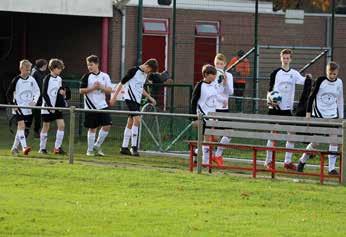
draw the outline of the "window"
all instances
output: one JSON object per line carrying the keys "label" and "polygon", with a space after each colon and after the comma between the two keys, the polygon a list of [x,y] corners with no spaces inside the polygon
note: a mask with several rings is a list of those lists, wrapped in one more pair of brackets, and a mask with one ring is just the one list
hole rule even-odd
{"label": "window", "polygon": [[143,22],[143,29],[144,33],[151,34],[168,34],[168,33],[167,21],[162,19],[163,20],[157,19],[144,19]]}
{"label": "window", "polygon": [[219,28],[217,23],[202,22],[198,22],[196,25],[196,35],[213,36],[218,36],[219,34]]}

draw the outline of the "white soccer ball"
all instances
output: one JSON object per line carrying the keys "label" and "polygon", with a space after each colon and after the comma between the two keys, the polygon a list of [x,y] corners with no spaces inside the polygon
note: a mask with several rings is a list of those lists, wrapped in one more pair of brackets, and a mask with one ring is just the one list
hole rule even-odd
{"label": "white soccer ball", "polygon": [[268,98],[267,96],[268,103],[272,104],[272,103],[276,104],[280,104],[282,100],[282,98],[281,94],[277,91],[273,91],[269,93],[268,94]]}

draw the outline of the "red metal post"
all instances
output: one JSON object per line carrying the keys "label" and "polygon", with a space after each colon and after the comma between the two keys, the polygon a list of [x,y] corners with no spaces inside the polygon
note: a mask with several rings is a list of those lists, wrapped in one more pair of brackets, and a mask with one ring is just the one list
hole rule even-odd
{"label": "red metal post", "polygon": [[189,160],[190,158],[189,162],[190,160],[190,172],[193,172],[194,163],[193,162],[193,146],[190,142],[190,147],[189,145],[190,149],[190,155]]}
{"label": "red metal post", "polygon": [[271,173],[271,177],[274,178],[275,178],[276,164],[276,152],[274,149],[272,152],[272,162]]}
{"label": "red metal post", "polygon": [[253,150],[253,176],[252,174],[253,178],[256,178],[257,166],[257,152],[255,148]]}
{"label": "red metal post", "polygon": [[109,18],[105,17],[102,20],[102,36],[101,43],[102,41],[101,50],[101,71],[108,72],[108,54],[109,42]]}
{"label": "red metal post", "polygon": [[320,184],[323,184],[324,176],[324,156],[321,152],[320,154]]}

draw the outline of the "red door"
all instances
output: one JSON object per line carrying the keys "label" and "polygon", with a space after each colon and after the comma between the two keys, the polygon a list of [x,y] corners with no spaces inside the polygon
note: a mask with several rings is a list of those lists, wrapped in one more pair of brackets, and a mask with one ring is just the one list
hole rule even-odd
{"label": "red door", "polygon": [[160,36],[144,35],[143,38],[143,43],[142,62],[144,62],[151,58],[155,58],[158,60],[159,66],[159,71],[161,72],[166,69],[165,68],[165,60],[166,54],[165,56],[166,48],[166,37],[164,36]]}
{"label": "red door", "polygon": [[[161,72],[165,70],[166,46],[166,38],[165,36],[161,36],[143,35],[143,45],[142,62],[144,62],[149,59],[151,58],[155,58],[158,60],[159,66],[159,72]],[[152,85],[151,91],[151,95],[156,99],[157,103],[157,108],[162,109],[164,108],[164,87],[161,85]]]}
{"label": "red door", "polygon": [[214,64],[214,58],[216,54],[216,46],[217,42],[216,38],[208,38],[196,37],[195,40],[195,46],[194,67],[194,84],[203,79],[201,71],[204,64]]}

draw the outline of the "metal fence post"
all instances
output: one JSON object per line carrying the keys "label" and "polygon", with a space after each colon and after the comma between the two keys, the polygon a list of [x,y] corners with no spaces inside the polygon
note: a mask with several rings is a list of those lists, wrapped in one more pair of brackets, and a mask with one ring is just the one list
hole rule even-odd
{"label": "metal fence post", "polygon": [[69,137],[69,164],[73,164],[74,162],[74,145],[75,127],[75,111],[76,107],[75,106],[71,106],[70,109],[70,120]]}
{"label": "metal fence post", "polygon": [[341,171],[341,183],[342,185],[346,185],[346,166],[344,156],[345,158],[346,150],[346,120],[343,120],[343,124],[342,125],[343,131],[342,135],[343,139],[342,148],[342,154],[340,159],[342,159],[341,166],[342,164]]}
{"label": "metal fence post", "polygon": [[202,114],[198,114],[198,141],[197,146],[198,150],[197,155],[197,172],[198,174],[202,173],[202,151],[203,133],[203,118]]}

